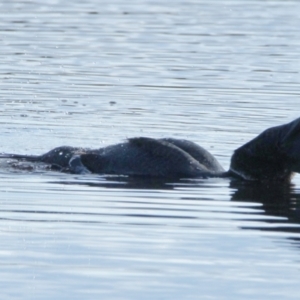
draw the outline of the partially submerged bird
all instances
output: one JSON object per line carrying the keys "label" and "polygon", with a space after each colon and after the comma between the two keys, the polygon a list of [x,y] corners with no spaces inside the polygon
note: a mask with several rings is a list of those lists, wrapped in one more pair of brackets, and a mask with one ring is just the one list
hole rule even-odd
{"label": "partially submerged bird", "polygon": [[40,156],[12,154],[0,154],[0,158],[9,158],[19,160],[44,163],[58,168],[63,171],[80,174],[85,173],[110,174],[170,178],[232,177],[255,181],[282,181],[289,182],[294,172],[300,172],[300,117],[292,122],[267,129],[255,138],[236,150],[231,159],[230,169],[226,172],[213,155],[203,148],[191,141],[169,138],[156,139],[143,137],[130,138],[126,142],[97,149],[89,149],[64,146],[56,148]]}

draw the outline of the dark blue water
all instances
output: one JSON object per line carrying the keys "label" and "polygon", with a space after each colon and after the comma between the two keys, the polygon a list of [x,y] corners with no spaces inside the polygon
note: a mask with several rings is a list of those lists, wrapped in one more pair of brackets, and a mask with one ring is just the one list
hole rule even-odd
{"label": "dark blue water", "polygon": [[[60,145],[69,145],[98,148],[133,136],[174,137],[193,140],[213,153],[224,167],[228,168],[232,151],[269,127],[285,123],[299,117],[300,76],[299,72],[300,22],[298,1],[175,1],[171,2],[137,1],[90,1],[7,1],[0,4],[0,105],[0,152],[40,154]],[[291,186],[250,185],[222,179],[209,179],[170,181],[134,180],[123,177],[107,177],[95,175],[73,175],[47,171],[41,166],[19,168],[2,160],[0,167],[0,287],[2,299],[256,299],[298,299],[300,290],[298,280],[300,273],[300,176],[295,177]]]}

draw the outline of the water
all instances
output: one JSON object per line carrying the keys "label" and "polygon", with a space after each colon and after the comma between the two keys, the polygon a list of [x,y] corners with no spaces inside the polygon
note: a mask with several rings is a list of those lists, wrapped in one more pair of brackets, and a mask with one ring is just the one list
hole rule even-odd
{"label": "water", "polygon": [[[299,116],[299,90],[300,2],[293,1],[173,1],[171,6],[168,1],[90,1],[2,1],[0,9],[1,73],[0,96],[1,152],[39,154],[61,145],[100,147],[134,136],[169,137],[185,138],[195,141],[213,153],[224,167],[228,168],[232,151],[266,128],[288,122]],[[95,175],[72,175],[46,171],[42,168],[20,170],[2,162],[0,166],[0,288],[3,299],[292,299],[299,299],[299,283],[300,176],[294,177],[292,186],[256,186],[219,179],[167,181],[132,180],[125,177],[106,177]]]}

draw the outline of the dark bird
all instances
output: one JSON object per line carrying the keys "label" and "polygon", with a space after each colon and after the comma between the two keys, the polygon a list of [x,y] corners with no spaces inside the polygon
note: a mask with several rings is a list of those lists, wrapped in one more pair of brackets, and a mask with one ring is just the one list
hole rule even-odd
{"label": "dark bird", "polygon": [[156,139],[144,137],[131,138],[124,142],[98,149],[88,149],[64,146],[56,148],[40,156],[0,153],[0,158],[9,158],[23,161],[40,162],[56,167],[62,171],[81,174],[82,173],[113,174],[121,175],[168,178],[231,177],[252,181],[279,181],[290,182],[294,172],[300,172],[300,117],[292,122],[267,129],[255,138],[236,150],[232,156],[229,170],[225,171],[213,155],[199,145],[187,140],[168,138]]}

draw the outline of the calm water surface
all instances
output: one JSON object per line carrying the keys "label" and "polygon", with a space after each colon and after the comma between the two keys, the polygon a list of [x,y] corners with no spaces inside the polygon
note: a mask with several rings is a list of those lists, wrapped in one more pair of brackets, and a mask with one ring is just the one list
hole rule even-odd
{"label": "calm water surface", "polygon": [[[269,127],[291,121],[299,116],[300,77],[299,72],[300,22],[298,1],[174,1],[120,1],[50,1],[1,1],[0,6],[0,79],[0,152],[10,152],[39,154],[59,145],[71,145],[97,148],[134,136],[187,138],[200,144],[214,154],[226,169],[233,150]],[[298,299],[300,291],[300,176],[295,177],[291,186],[269,186],[232,182],[226,179],[207,179],[171,181],[141,180],[93,175],[73,175],[47,171],[41,167],[19,169],[3,160],[0,164],[0,289],[4,299]]]}

